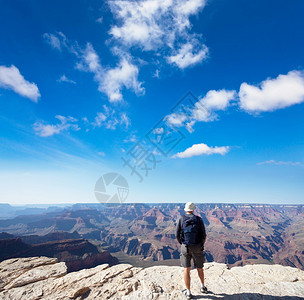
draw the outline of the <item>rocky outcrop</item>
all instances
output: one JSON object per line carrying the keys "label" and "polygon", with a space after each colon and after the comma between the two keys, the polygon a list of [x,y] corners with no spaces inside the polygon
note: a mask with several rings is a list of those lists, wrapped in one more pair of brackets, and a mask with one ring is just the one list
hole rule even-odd
{"label": "rocky outcrop", "polygon": [[[40,269],[36,269],[43,267],[44,270],[48,270],[50,265],[52,270],[54,266],[58,266],[61,271],[53,274],[62,274],[62,275],[66,274],[67,269],[64,263],[59,263],[58,265],[58,260],[56,258],[40,257],[30,257],[28,258],[18,258],[6,260],[0,263],[0,290],[3,290],[4,286],[12,288],[14,286],[15,286],[14,282],[19,282],[20,283],[20,279],[24,278],[23,274],[30,274],[26,272],[32,273]],[[32,282],[35,282],[35,276],[32,276]],[[24,282],[26,284],[29,283],[26,279]],[[39,278],[37,281],[41,280],[41,276],[39,276],[40,280]],[[19,286],[25,285],[23,284],[19,284]]]}
{"label": "rocky outcrop", "polygon": [[[157,266],[144,269],[134,267],[128,264],[120,264],[110,267],[107,263],[91,269],[85,269],[67,274],[65,263],[58,263],[57,259],[44,257],[34,257],[32,258],[22,258],[6,260],[0,263],[0,298],[4,300],[19,299],[33,300],[44,299],[48,300],[85,299],[141,300],[146,299],[183,299],[181,292],[183,285],[183,269],[179,267]],[[196,270],[191,270],[191,289],[196,298],[213,299],[219,298],[230,299],[274,299],[303,299],[304,291],[304,271],[295,268],[276,265],[248,265],[244,267],[234,267],[229,270],[226,264],[206,263],[205,268],[206,284],[210,292],[206,295],[200,297],[199,286],[199,281]]]}

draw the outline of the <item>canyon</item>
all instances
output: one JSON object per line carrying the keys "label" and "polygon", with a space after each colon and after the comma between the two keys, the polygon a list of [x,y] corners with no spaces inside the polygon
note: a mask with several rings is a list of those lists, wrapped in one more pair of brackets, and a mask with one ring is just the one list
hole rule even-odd
{"label": "canyon", "polygon": [[[113,265],[118,263],[118,259],[114,257],[107,251],[103,251],[85,239],[79,238],[68,238],[76,234],[62,233],[59,232],[40,237],[34,236],[28,236],[25,238],[15,237],[11,236],[10,238],[0,239],[0,262],[9,258],[21,257],[23,258],[35,256],[45,256],[55,258],[60,262],[65,262],[67,268],[67,272],[77,271],[86,268],[91,268],[101,264],[106,263]],[[25,243],[28,239],[32,244]]]}
{"label": "canyon", "polygon": [[[112,204],[104,205],[82,203],[67,207],[60,211],[46,212],[34,215],[19,215],[14,218],[0,220],[0,232],[4,232],[2,239],[9,234],[27,244],[57,241],[63,239],[59,234],[70,234],[69,238],[84,239],[113,255],[118,252],[122,252],[129,256],[148,262],[162,261],[166,263],[179,259],[179,245],[175,238],[175,228],[178,218],[184,213],[183,204],[171,203],[155,203],[151,204],[141,203]],[[304,269],[304,235],[301,229],[304,225],[304,205],[228,204],[197,204],[196,214],[201,216],[205,224],[207,235],[205,247],[206,261],[224,263],[230,266],[241,266],[251,264],[279,264]]]}

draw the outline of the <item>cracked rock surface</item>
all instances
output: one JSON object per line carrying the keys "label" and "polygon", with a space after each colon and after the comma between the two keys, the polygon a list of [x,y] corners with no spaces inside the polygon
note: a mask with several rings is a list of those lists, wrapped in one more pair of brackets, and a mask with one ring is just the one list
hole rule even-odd
{"label": "cracked rock surface", "polygon": [[[44,257],[33,257],[31,258],[19,258],[6,260],[0,263],[0,299],[24,299],[28,300],[41,299],[59,300],[78,299],[120,299],[124,300],[147,299],[185,299],[180,291],[184,288],[183,281],[183,271],[182,267],[158,266],[143,269],[127,264],[120,264],[110,267],[106,263],[90,269],[85,269],[67,274],[65,263],[58,263],[57,259]],[[204,268],[206,285],[210,292],[203,295],[199,292],[200,285],[196,270],[191,270],[191,290],[196,299],[215,299],[219,298],[232,299],[304,299],[304,271],[295,268],[276,265],[247,265],[243,267],[234,267],[229,270],[226,264],[212,263],[206,263]]]}

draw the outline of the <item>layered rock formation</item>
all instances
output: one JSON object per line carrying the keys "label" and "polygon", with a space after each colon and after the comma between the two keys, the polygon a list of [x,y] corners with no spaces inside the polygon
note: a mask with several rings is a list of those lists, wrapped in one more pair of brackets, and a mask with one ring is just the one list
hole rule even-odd
{"label": "layered rock formation", "polygon": [[[304,269],[304,236],[299,228],[304,227],[304,219],[303,206],[248,205],[218,204],[202,204],[197,206],[196,213],[203,218],[207,232],[207,241],[205,247],[207,260],[226,263],[232,266],[256,263],[274,262]],[[157,204],[144,206],[139,204],[137,205],[126,205],[104,208],[111,223],[102,230],[101,239],[113,250],[118,249],[130,255],[141,255],[146,259],[161,260],[179,258],[178,245],[175,238],[175,228],[176,220],[184,213],[182,204]],[[111,226],[113,213],[115,217],[115,225]],[[128,218],[131,214],[133,218]]]}
{"label": "layered rock formation", "polygon": [[[91,269],[85,269],[67,274],[67,269],[64,263],[58,263],[56,259],[44,257],[34,257],[32,258],[20,258],[7,260],[0,263],[0,298],[4,300],[18,299],[33,300],[43,299],[47,300],[86,299],[140,300],[145,299],[184,299],[181,293],[183,286],[182,267],[157,266],[144,269],[134,267],[128,264],[120,264],[110,267],[106,263]],[[304,271],[294,268],[277,265],[254,265],[242,267],[235,267],[228,269],[226,264],[206,263],[205,268],[206,284],[210,292],[202,296],[199,291],[199,281],[196,270],[191,270],[191,290],[197,299],[214,299],[218,298],[231,299],[286,299],[292,300],[303,299],[304,293]]]}
{"label": "layered rock formation", "polygon": [[9,258],[21,257],[42,256],[40,255],[57,258],[61,262],[65,262],[69,272],[80,270],[84,268],[91,268],[103,263],[107,263],[111,265],[117,264],[118,260],[107,251],[100,251],[97,247],[86,240],[82,239],[76,239],[58,240],[32,245],[26,244],[19,238],[13,238],[9,239],[4,239],[0,240],[0,261]]}
{"label": "layered rock formation", "polygon": [[[136,256],[141,259],[159,261],[179,258],[179,246],[175,238],[175,225],[178,218],[184,213],[182,204],[167,203],[155,204],[127,204],[106,206],[100,204],[100,207],[96,204],[78,204],[55,215],[53,212],[34,216],[19,216],[13,219],[0,220],[0,230],[8,233],[17,235],[26,243],[37,243],[45,237],[45,241],[54,239],[59,232],[66,232],[72,235],[92,240],[98,240],[100,245],[111,252],[122,251],[129,255]],[[205,247],[207,260],[226,263],[232,266],[256,263],[278,263],[304,269],[304,235],[301,229],[304,225],[304,205],[298,205],[212,204],[197,204],[196,214],[202,217],[205,223],[208,237]]]}

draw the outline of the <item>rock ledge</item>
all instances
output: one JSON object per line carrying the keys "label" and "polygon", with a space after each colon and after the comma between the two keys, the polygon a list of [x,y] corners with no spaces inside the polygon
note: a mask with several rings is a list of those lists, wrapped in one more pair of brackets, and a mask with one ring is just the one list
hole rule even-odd
{"label": "rock ledge", "polygon": [[[181,267],[157,266],[144,269],[127,264],[119,264],[111,267],[107,264],[100,265],[94,268],[82,270],[66,274],[67,269],[65,263],[59,263],[57,259],[45,257],[34,257],[30,258],[19,258],[6,260],[0,263],[0,299],[24,299],[28,300],[41,299],[66,299],[120,299],[125,300],[130,299],[184,299],[180,292],[183,287],[183,271]],[[191,285],[192,292],[196,299],[214,299],[218,298],[233,299],[275,299],[304,299],[304,271],[295,268],[276,265],[250,265],[228,269],[227,265],[216,263],[205,263],[205,270],[206,284],[211,293],[202,296],[199,291],[199,281],[196,270],[191,271],[192,280]]]}

